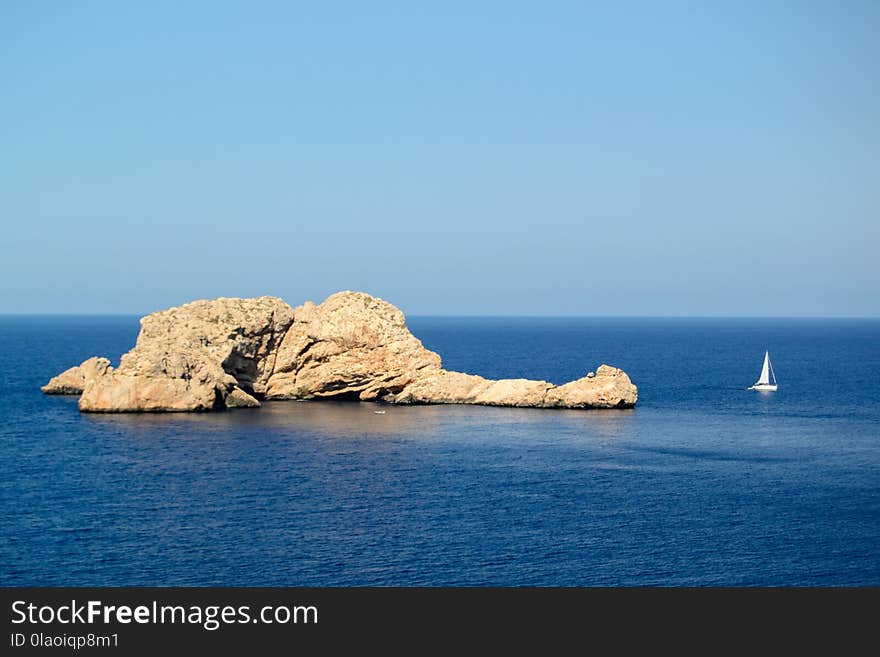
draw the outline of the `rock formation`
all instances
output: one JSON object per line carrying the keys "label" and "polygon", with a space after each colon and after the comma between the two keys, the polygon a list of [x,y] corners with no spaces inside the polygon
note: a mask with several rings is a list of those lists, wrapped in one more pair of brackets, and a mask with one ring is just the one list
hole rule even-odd
{"label": "rock formation", "polygon": [[93,358],[53,378],[42,390],[48,394],[81,394],[79,406],[82,411],[107,412],[146,411],[191,411],[260,406],[259,399],[307,399],[324,398],[376,400],[397,404],[435,404],[444,403],[553,408],[597,408],[630,407],[637,402],[637,390],[623,371],[604,365],[581,379],[559,386],[546,382],[522,379],[488,380],[480,376],[442,370],[440,357],[423,346],[407,329],[403,313],[386,301],[359,292],[339,292],[317,306],[309,301],[295,310],[276,297],[198,301],[143,317],[136,346],[124,356],[115,370],[106,358]]}
{"label": "rock formation", "polygon": [[107,358],[99,357],[91,357],[79,365],[72,367],[51,379],[41,390],[46,394],[67,395],[81,395],[87,383],[104,375],[110,368],[110,362]]}
{"label": "rock formation", "polygon": [[333,295],[317,307],[309,301],[295,310],[295,320],[280,346],[266,393],[267,399],[305,399],[319,397],[355,397],[361,400],[383,399],[401,391],[411,383],[440,370],[440,356],[426,349],[407,329],[403,313],[388,302],[358,292],[342,292]]}
{"label": "rock formation", "polygon": [[194,302],[175,308],[150,314],[141,320],[141,330],[134,348],[122,357],[119,367],[88,383],[79,401],[79,408],[84,411],[195,411],[226,407],[259,406],[255,395],[262,395],[273,370],[276,352],[294,318],[293,309],[280,299],[269,297],[251,299],[221,299]]}
{"label": "rock formation", "polygon": [[543,381],[520,379],[487,380],[479,376],[447,371],[440,371],[433,375],[419,380],[408,386],[391,400],[397,403],[459,403],[500,406],[555,408],[602,408],[634,406],[637,400],[637,389],[622,370],[602,364],[595,372],[575,381],[559,386]]}

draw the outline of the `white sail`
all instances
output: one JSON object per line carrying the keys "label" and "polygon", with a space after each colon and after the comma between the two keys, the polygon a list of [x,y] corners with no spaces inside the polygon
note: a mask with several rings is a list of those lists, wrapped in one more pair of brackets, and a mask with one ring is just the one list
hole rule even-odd
{"label": "white sail", "polygon": [[756,385],[766,385],[770,383],[769,374],[769,352],[765,352],[765,357],[762,368],[761,373]]}
{"label": "white sail", "polygon": [[751,390],[756,390],[770,392],[775,392],[778,388],[775,373],[769,358],[769,351],[765,351],[765,356],[760,376],[754,385],[749,388]]}

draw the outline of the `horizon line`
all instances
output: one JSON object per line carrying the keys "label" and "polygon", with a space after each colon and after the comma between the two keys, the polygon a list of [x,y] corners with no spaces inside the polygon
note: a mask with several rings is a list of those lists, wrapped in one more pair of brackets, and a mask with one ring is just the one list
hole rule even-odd
{"label": "horizon line", "polygon": [[[608,314],[515,314],[511,313],[495,314],[448,313],[441,314],[404,313],[406,318],[477,318],[545,319],[856,319],[873,320],[880,319],[880,315],[723,315],[684,315],[672,314],[668,315]],[[158,311],[145,313],[65,312],[0,312],[0,317],[133,317],[141,318]]]}

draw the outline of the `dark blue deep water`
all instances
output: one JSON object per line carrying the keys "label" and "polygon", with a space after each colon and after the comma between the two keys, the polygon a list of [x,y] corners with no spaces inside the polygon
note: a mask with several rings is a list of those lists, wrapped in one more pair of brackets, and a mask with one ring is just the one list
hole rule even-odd
{"label": "dark blue deep water", "polygon": [[[531,377],[564,383],[606,362],[626,369],[641,390],[636,410],[568,411],[466,407],[392,407],[378,416],[372,404],[275,402],[256,410],[184,415],[80,415],[72,398],[44,397],[37,388],[51,376],[95,353],[117,359],[135,343],[137,318],[0,317],[0,442],[2,446],[0,568],[4,585],[880,585],[880,320],[763,320],[412,318],[410,328],[452,368],[493,377]],[[781,389],[773,395],[745,391],[758,375],[764,350],[769,348]]]}

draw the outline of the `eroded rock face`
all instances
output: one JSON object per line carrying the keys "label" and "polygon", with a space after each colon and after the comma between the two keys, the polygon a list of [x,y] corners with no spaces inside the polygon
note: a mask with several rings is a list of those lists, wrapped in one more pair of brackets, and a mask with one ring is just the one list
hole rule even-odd
{"label": "eroded rock face", "polygon": [[79,400],[79,407],[81,411],[98,412],[201,411],[222,407],[224,398],[222,391],[213,381],[200,380],[196,381],[179,378],[155,376],[133,376],[115,371],[109,373],[86,388]]}
{"label": "eroded rock face", "polygon": [[277,297],[198,301],[143,317],[136,346],[121,358],[120,366],[114,370],[107,359],[92,358],[52,379],[42,390],[50,394],[81,394],[79,405],[82,411],[113,412],[138,411],[193,411],[260,406],[259,399],[346,398],[404,404],[439,404],[444,403],[553,408],[605,408],[634,406],[638,391],[623,371],[604,365],[581,379],[560,386],[526,379],[487,380],[480,376],[442,370],[440,356],[424,347],[408,330],[403,313],[390,303],[363,293],[346,291],[335,294],[319,305],[308,302],[294,310]]}
{"label": "eroded rock face", "polygon": [[251,299],[234,299],[222,298],[210,301],[198,301],[148,315],[141,320],[141,330],[135,347],[122,357],[119,367],[92,381],[83,391],[79,404],[82,411],[198,411],[216,408],[260,405],[254,395],[263,393],[273,369],[277,349],[293,320],[293,309],[280,299],[271,296]]}
{"label": "eroded rock face", "polygon": [[41,387],[41,391],[46,394],[65,395],[78,395],[82,393],[87,383],[102,376],[110,369],[110,362],[107,358],[99,357],[91,357],[79,365],[72,367],[51,379],[45,386]]}
{"label": "eroded rock face", "polygon": [[355,397],[362,400],[374,400],[399,393],[409,384],[440,370],[440,356],[426,349],[408,330],[403,313],[388,302],[357,292],[339,292],[317,306],[309,302],[295,309],[295,320],[283,341],[277,355],[275,370],[268,383],[266,397],[270,399],[303,399],[334,396]]}

